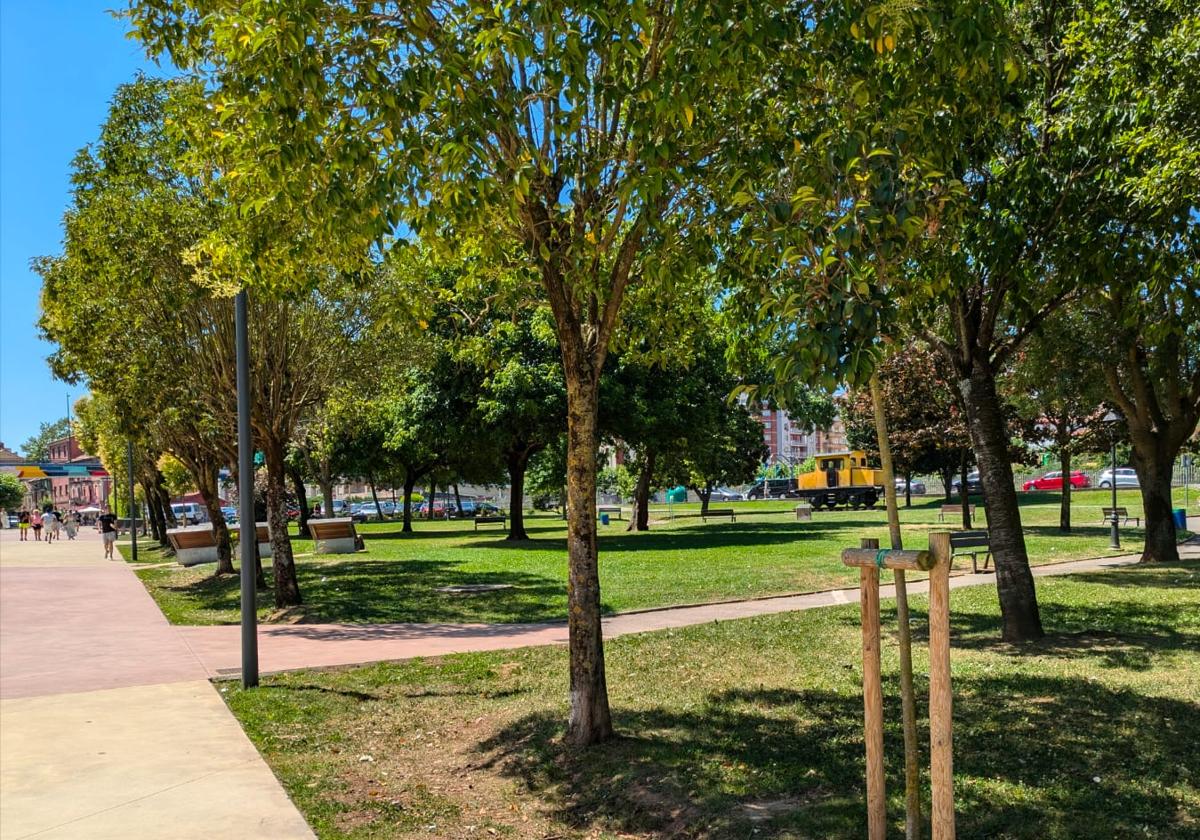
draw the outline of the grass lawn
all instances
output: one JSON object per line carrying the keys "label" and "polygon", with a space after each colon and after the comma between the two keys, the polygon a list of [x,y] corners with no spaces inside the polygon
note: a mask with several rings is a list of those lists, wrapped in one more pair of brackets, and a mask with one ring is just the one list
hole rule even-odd
{"label": "grass lawn", "polygon": [[[566,650],[539,648],[274,676],[249,693],[222,683],[229,705],[317,832],[322,838],[602,838],[606,837],[853,838],[865,837],[858,611],[850,605],[625,637],[607,643],[608,683],[619,739],[575,755],[560,745],[566,710]],[[990,586],[952,592],[955,776],[960,838],[1200,837],[1200,563],[1142,567],[1039,580],[1038,588],[1047,639],[1020,649],[999,643],[996,598]],[[888,634],[883,647],[890,833],[903,836],[903,763],[895,642]],[[925,599],[913,598],[918,697],[926,696]]]}
{"label": "grass lawn", "polygon": [[[471,522],[418,522],[414,534],[402,534],[395,522],[360,525],[368,551],[326,560],[312,555],[312,542],[296,539],[298,573],[308,616],[313,620],[341,622],[524,622],[562,619],[566,611],[565,524],[555,516],[541,515],[528,521],[529,541],[508,542],[496,528],[475,532]],[[736,504],[737,522],[711,521],[704,525],[694,516],[699,506],[675,506],[687,516],[652,526],[649,532],[627,534],[621,521],[600,527],[600,569],[604,611],[614,612],[856,585],[857,573],[841,565],[840,550],[868,536],[887,541],[884,510],[815,513],[813,522],[797,523],[790,512],[795,503],[749,502]],[[1108,529],[1099,524],[1108,493],[1092,491],[1073,494],[1074,532],[1069,536],[1058,533],[1058,494],[1021,494],[1029,553],[1035,564],[1109,554]],[[137,572],[170,620],[182,624],[237,623],[239,586],[235,578],[214,579],[211,565],[188,569],[172,565]],[[941,498],[920,500],[911,508],[900,509],[908,546],[925,546],[930,529],[962,527],[959,522],[937,523]],[[437,592],[442,586],[501,583],[509,588],[465,596]],[[1141,551],[1142,529],[1123,528],[1125,551]],[[1137,491],[1121,491],[1120,503],[1140,513]],[[140,551],[139,560],[148,565],[165,560],[157,551]],[[260,618],[272,613],[270,592],[260,593]]]}

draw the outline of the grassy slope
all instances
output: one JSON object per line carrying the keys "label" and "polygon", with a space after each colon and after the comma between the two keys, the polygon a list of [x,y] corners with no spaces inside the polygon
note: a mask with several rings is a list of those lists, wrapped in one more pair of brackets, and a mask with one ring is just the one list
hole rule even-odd
{"label": "grassy slope", "polygon": [[[558,742],[566,712],[565,651],[559,648],[530,649],[272,677],[252,693],[224,686],[231,707],[321,837],[411,837],[864,837],[858,617],[856,607],[846,607],[751,619],[616,639],[606,645],[610,688],[619,740],[573,757]],[[982,587],[952,593],[956,787],[960,838],[1200,837],[1200,704],[1200,564],[1169,568],[1140,568],[1041,580],[1038,592],[1049,637],[1019,650],[995,642],[998,619],[994,592]],[[894,641],[885,636],[887,767],[893,837],[902,833],[902,750]],[[924,599],[913,600],[919,694],[925,694]]]}
{"label": "grassy slope", "polygon": [[[498,621],[516,622],[560,619],[565,613],[565,526],[559,519],[543,515],[529,521],[530,541],[512,543],[496,529],[474,531],[470,522],[420,522],[416,534],[401,534],[394,522],[361,526],[369,551],[341,559],[321,559],[309,554],[298,559],[300,583],[310,613],[320,620],[354,622]],[[796,523],[790,513],[792,503],[740,503],[738,522],[712,521],[705,525],[693,516],[654,526],[649,533],[627,533],[619,521],[600,528],[602,606],[609,612],[855,585],[856,574],[840,564],[840,550],[872,535],[887,542],[884,511],[819,512],[810,523]],[[1058,494],[1022,494],[1028,550],[1034,563],[1106,555],[1109,531],[1100,525],[1100,506],[1107,503],[1107,494],[1088,492],[1074,494],[1075,532],[1067,537],[1058,533]],[[213,579],[210,566],[188,570],[173,566],[138,572],[170,620],[183,624],[237,623],[238,588],[236,579]],[[925,544],[928,530],[961,526],[958,522],[937,523],[941,499],[927,499],[901,512],[909,547]],[[468,583],[500,583],[512,587],[482,595],[458,596],[436,592],[439,587]],[[1124,528],[1125,551],[1140,551],[1141,528]],[[1136,491],[1122,491],[1120,502],[1139,511]],[[260,598],[260,616],[272,612],[268,592]],[[311,553],[312,542],[295,540],[299,555]],[[142,551],[139,560],[161,560],[159,555]],[[697,506],[679,506],[675,509],[694,514]]]}

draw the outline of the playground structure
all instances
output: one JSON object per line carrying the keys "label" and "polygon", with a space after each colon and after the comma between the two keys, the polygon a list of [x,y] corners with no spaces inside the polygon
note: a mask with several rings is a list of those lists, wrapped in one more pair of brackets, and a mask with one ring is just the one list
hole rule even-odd
{"label": "playground structure", "polygon": [[847,506],[855,509],[874,507],[884,493],[884,471],[867,467],[866,453],[859,450],[816,455],[814,471],[799,475],[794,495],[809,501],[815,510],[824,507],[832,510],[840,506]]}
{"label": "playground structure", "polygon": [[[877,540],[864,540],[861,548],[843,550],[843,564],[860,568],[860,604],[862,628],[864,718],[868,825],[868,837],[872,840],[883,840],[887,832],[886,800],[884,776],[882,696],[880,642],[880,606],[879,573],[880,569],[892,569],[896,575],[898,592],[903,590],[903,577],[906,570],[929,572],[929,680],[930,772],[932,796],[931,823],[933,840],[953,840],[955,833],[952,745],[952,700],[949,651],[949,575],[951,563],[950,532],[934,532],[929,535],[928,551],[879,550]],[[914,836],[920,821],[919,810],[908,800],[907,835]],[[902,625],[908,621],[906,605],[898,611]],[[916,762],[916,756],[909,754],[906,743],[906,764]],[[902,628],[902,637],[907,638],[906,628]]]}

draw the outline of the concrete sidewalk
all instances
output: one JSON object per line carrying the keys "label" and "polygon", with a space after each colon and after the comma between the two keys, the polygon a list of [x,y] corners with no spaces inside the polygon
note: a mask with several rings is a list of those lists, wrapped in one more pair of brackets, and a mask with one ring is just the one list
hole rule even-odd
{"label": "concrete sidewalk", "polygon": [[[265,673],[313,667],[326,667],[457,653],[567,643],[566,623],[533,624],[384,624],[380,625],[332,624],[266,625],[259,627],[260,670]],[[857,588],[744,601],[652,610],[611,616],[603,620],[604,638],[741,618],[856,603],[859,594]],[[236,626],[189,626],[176,629],[211,677],[229,677],[240,673],[240,628]],[[1137,563],[1137,554],[1036,566],[1032,573],[1038,577],[1098,570]],[[950,578],[951,589],[980,585],[994,585],[994,574],[964,574]],[[909,593],[927,593],[927,581],[910,582]],[[1180,550],[1190,556],[1200,556],[1200,545],[1193,544]],[[881,586],[881,597],[894,597],[894,586]]]}
{"label": "concrete sidewalk", "polygon": [[19,542],[16,531],[0,530],[0,837],[11,840],[22,838],[313,838],[313,834],[207,678],[207,670],[167,622],[126,563],[105,561],[98,536],[85,530],[74,543]]}

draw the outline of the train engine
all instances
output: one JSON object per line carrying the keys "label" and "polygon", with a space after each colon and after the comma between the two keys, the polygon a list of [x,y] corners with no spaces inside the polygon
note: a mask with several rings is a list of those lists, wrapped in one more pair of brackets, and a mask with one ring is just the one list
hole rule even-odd
{"label": "train engine", "polygon": [[797,496],[808,500],[815,508],[825,507],[832,510],[840,506],[856,509],[874,507],[884,494],[882,470],[867,467],[865,452],[856,450],[815,455],[816,468],[811,472],[800,475],[797,481]]}

